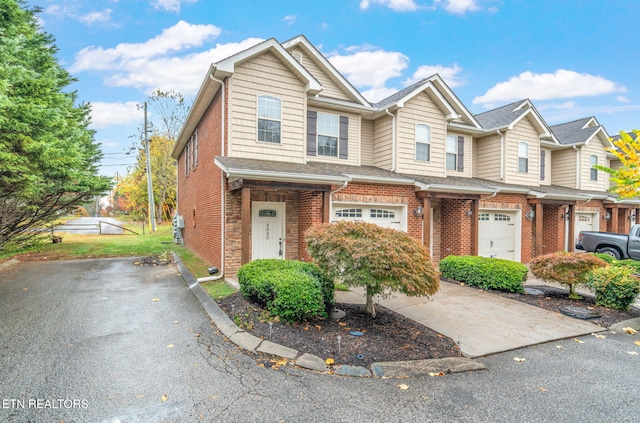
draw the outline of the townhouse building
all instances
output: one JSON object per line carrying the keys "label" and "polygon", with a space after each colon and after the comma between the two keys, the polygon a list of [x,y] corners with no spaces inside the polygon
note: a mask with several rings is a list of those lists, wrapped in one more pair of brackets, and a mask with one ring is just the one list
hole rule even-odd
{"label": "townhouse building", "polygon": [[233,277],[241,265],[257,258],[280,258],[308,260],[304,232],[313,225],[342,220],[362,220],[403,231],[424,244],[437,261],[448,255],[481,255],[525,262],[534,256],[564,249],[572,250],[578,230],[608,230],[626,232],[637,214],[638,202],[618,202],[608,191],[608,176],[590,167],[594,164],[614,165],[615,157],[604,149],[610,145],[607,132],[594,117],[549,127],[530,100],[526,99],[474,116],[438,74],[422,80],[377,103],[368,102],[303,35],[282,43],[272,38],[210,66],[172,153],[178,164],[178,213],[184,217],[183,239],[186,246],[211,264],[219,267],[226,277]]}

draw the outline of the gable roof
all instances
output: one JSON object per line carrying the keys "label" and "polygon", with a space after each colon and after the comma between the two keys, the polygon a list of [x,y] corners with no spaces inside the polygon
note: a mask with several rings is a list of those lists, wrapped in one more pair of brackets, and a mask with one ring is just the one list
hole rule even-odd
{"label": "gable roof", "polygon": [[531,117],[534,122],[538,127],[539,134],[546,137],[550,137],[557,143],[550,128],[546,123],[533,104],[529,99],[524,99],[489,111],[474,115],[476,119],[486,131],[490,132],[501,129],[511,130],[518,122],[528,116]]}
{"label": "gable roof", "polygon": [[372,105],[379,110],[383,110],[394,106],[403,107],[404,103],[408,101],[425,90],[430,90],[439,101],[444,108],[449,112],[447,118],[449,121],[454,120],[461,120],[465,123],[477,129],[481,129],[481,126],[474,117],[453,92],[440,76],[436,73],[413,84]]}
{"label": "gable roof", "polygon": [[222,85],[220,81],[233,74],[236,65],[242,63],[268,51],[280,58],[292,71],[298,78],[306,83],[306,89],[308,93],[313,94],[319,93],[322,89],[322,85],[273,37],[212,64],[209,69],[190,109],[172,152],[172,156],[177,159],[213,99]]}
{"label": "gable roof", "polygon": [[[631,138],[635,140],[637,138],[637,134],[635,132],[631,131],[632,132],[626,132]],[[621,136],[620,134],[616,134],[611,137],[613,141],[615,141],[621,138]]]}
{"label": "gable roof", "polygon": [[594,138],[599,134],[608,140],[609,137],[604,127],[599,124],[595,117],[589,117],[551,126],[551,129],[559,142],[563,145],[588,145],[589,141]]}
{"label": "gable roof", "polygon": [[362,105],[369,107],[371,105],[353,85],[338,71],[335,68],[327,59],[304,35],[301,34],[281,44],[283,47],[288,50],[295,47],[301,47],[314,58],[316,62],[320,64],[321,68],[326,71],[330,78],[339,85]]}

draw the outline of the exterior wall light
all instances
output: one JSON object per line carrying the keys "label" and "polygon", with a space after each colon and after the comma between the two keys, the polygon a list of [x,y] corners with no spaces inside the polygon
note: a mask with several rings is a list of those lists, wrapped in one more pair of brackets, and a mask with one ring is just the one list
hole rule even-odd
{"label": "exterior wall light", "polygon": [[530,221],[534,219],[535,215],[535,211],[532,209],[531,209],[523,216],[527,219],[530,220]]}
{"label": "exterior wall light", "polygon": [[472,210],[468,210],[466,213],[467,218],[468,217],[471,217],[473,215],[473,211]]}
{"label": "exterior wall light", "polygon": [[413,213],[415,217],[419,217],[423,216],[423,208],[420,206],[418,206],[413,212]]}
{"label": "exterior wall light", "polygon": [[611,212],[607,211],[603,217],[604,220],[609,221],[611,220]]}

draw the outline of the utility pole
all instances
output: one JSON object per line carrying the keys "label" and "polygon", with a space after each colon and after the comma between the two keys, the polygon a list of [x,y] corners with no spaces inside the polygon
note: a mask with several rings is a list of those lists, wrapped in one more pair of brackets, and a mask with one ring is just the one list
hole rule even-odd
{"label": "utility pole", "polygon": [[148,203],[148,213],[150,230],[154,232],[156,231],[155,204],[153,194],[153,186],[151,172],[150,149],[150,141],[148,137],[147,105],[146,100],[143,105],[144,113],[144,138],[143,143],[145,146],[146,163],[147,177]]}

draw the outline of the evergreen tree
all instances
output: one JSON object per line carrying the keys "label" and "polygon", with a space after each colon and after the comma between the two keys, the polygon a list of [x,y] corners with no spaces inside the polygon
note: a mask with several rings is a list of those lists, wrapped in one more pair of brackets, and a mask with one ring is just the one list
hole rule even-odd
{"label": "evergreen tree", "polygon": [[109,189],[109,178],[97,176],[97,165],[102,155],[99,146],[94,143],[94,132],[88,128],[90,121],[90,107],[86,104],[77,105],[77,93],[64,91],[74,80],[55,58],[57,50],[52,36],[39,30],[36,19],[37,9],[27,9],[23,0],[0,0],[0,251],[10,246],[22,246],[34,238],[38,228],[55,219],[59,213]]}

